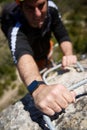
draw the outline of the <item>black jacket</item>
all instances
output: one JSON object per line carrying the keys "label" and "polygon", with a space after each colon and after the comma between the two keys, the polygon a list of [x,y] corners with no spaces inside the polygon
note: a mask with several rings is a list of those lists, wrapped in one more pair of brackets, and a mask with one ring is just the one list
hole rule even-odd
{"label": "black jacket", "polygon": [[54,2],[50,0],[48,0],[48,13],[46,19],[45,19],[43,27],[40,29],[31,27],[27,22],[26,18],[24,16],[21,12],[20,8],[15,2],[10,4],[6,5],[2,12],[2,14],[1,27],[3,31],[9,42],[9,47],[10,47],[14,62],[17,63],[18,59],[24,54],[29,54],[31,55],[37,60],[41,59],[46,57],[49,51],[50,46],[49,42],[51,37],[52,32],[53,33],[57,40],[59,44],[64,41],[70,41],[69,37],[65,28],[61,20],[61,18],[59,14],[58,9]]}

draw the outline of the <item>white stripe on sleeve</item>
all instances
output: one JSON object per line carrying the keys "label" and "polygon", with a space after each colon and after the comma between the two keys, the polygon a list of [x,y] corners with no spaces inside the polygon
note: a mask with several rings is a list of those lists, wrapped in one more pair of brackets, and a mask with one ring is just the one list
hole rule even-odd
{"label": "white stripe on sleeve", "polygon": [[21,25],[20,23],[16,23],[16,25],[17,26],[13,27],[11,35],[11,50],[13,58],[13,60],[15,63],[16,65],[17,61],[17,60],[15,56],[16,46],[17,35]]}

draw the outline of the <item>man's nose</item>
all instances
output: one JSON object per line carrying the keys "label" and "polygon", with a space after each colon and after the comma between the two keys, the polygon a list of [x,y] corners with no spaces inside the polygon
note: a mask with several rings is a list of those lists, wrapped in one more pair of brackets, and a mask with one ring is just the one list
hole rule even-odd
{"label": "man's nose", "polygon": [[41,16],[41,12],[39,8],[37,6],[35,9],[35,15],[37,16]]}

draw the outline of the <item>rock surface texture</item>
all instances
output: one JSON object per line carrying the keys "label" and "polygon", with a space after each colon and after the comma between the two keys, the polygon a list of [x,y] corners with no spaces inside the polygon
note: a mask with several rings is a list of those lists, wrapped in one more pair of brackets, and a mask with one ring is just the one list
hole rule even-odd
{"label": "rock surface texture", "polygon": [[[43,118],[43,113],[40,112],[35,106],[33,100],[29,94],[26,94],[21,100],[10,106],[4,110],[0,113],[0,130],[43,130],[49,130],[46,123]],[[60,113],[56,114],[52,117],[50,117],[52,121],[52,123],[56,129],[57,130],[87,130],[87,84],[84,84],[79,88],[75,90],[77,94],[76,102],[74,104],[70,104],[67,108],[68,109],[64,110]],[[86,79],[87,77],[87,60],[83,60],[85,61],[81,61],[81,65],[83,66],[85,70],[84,72],[80,72],[78,66],[76,71],[76,67],[73,68],[75,69],[67,68],[67,71],[60,71],[59,69],[55,71],[55,70],[49,73],[51,74],[47,74],[45,81],[49,83],[47,84],[57,83],[61,83],[65,85],[65,86],[69,88],[74,84],[79,83],[82,79]]]}

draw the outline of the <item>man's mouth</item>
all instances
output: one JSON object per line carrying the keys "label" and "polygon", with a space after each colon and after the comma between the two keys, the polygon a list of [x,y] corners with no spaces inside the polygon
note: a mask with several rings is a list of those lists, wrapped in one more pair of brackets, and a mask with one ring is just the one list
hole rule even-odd
{"label": "man's mouth", "polygon": [[43,24],[44,21],[41,19],[35,19],[34,22],[36,24]]}

